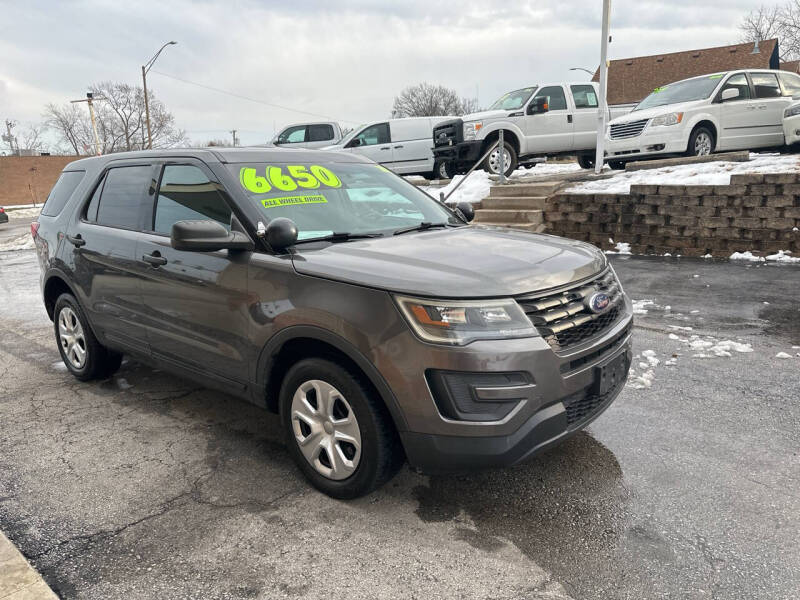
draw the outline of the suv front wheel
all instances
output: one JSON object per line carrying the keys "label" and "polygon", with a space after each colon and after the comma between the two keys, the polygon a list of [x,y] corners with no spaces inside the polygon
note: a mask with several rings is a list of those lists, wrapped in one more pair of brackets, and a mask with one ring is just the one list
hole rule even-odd
{"label": "suv front wheel", "polygon": [[402,453],[391,419],[381,401],[360,376],[354,374],[334,361],[318,358],[300,360],[286,374],[280,392],[281,421],[286,432],[289,452],[297,465],[311,483],[319,490],[335,498],[346,499],[362,496],[378,488],[391,478],[402,463]]}
{"label": "suv front wheel", "polygon": [[65,292],[59,296],[56,302],[54,310],[54,324],[55,334],[60,354],[66,367],[78,380],[85,381],[96,379],[103,379],[110,376],[119,369],[122,359],[122,355],[106,348],[97,341],[80,306],[74,296]]}

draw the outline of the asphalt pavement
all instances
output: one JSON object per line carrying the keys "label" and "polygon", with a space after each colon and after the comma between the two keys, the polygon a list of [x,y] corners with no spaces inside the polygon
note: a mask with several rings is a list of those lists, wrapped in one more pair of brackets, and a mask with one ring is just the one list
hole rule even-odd
{"label": "asphalt pavement", "polygon": [[308,487],[286,454],[276,417],[246,403],[127,360],[115,377],[101,383],[79,383],[61,365],[50,323],[41,304],[34,251],[0,252],[0,473],[0,527],[62,598],[505,598],[512,599],[800,598],[800,347],[800,267],[664,258],[611,257],[625,288],[640,308],[634,338],[636,380],[589,429],[566,443],[515,468],[432,478],[405,469],[383,489],[353,502],[334,501]]}

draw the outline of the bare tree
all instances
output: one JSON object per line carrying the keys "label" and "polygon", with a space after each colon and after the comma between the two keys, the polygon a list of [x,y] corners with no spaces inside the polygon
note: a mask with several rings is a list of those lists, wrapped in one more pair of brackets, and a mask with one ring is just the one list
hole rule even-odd
{"label": "bare tree", "polygon": [[780,30],[780,46],[783,60],[791,60],[800,59],[800,1],[793,0],[784,5],[779,14]]}
{"label": "bare tree", "polygon": [[763,5],[749,13],[740,24],[741,42],[754,42],[778,38],[782,61],[800,59],[800,0],[792,0],[782,5]]}
{"label": "bare tree", "polygon": [[35,124],[30,124],[22,131],[18,137],[18,145],[19,149],[32,151],[37,153],[43,151],[45,148],[45,144],[42,138],[45,128],[44,126]]}
{"label": "bare tree", "polygon": [[[77,104],[70,104],[58,105],[51,103],[45,107],[44,120],[45,126],[58,134],[60,143],[64,144],[77,155],[88,153],[91,147],[91,137],[87,136],[87,124],[88,118]],[[91,126],[89,125],[88,130],[91,135]]]}
{"label": "bare tree", "polygon": [[468,111],[477,102],[473,100],[465,100],[459,97],[456,91],[440,85],[435,85],[424,82],[417,85],[405,88],[394,100],[392,118],[431,116],[461,115]]}

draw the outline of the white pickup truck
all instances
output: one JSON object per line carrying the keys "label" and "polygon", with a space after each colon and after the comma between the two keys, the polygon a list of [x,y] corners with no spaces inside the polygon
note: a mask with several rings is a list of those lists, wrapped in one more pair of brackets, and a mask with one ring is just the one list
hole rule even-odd
{"label": "white pickup truck", "polygon": [[[597,83],[579,83],[561,83],[532,86],[507,93],[494,103],[488,110],[471,114],[439,124],[433,131],[434,154],[449,176],[466,172],[498,138],[500,129],[504,131],[505,169],[507,176],[519,166],[535,164],[540,158],[562,155],[576,155],[582,168],[591,168],[594,164],[598,118],[598,88]],[[488,173],[499,174],[500,154],[499,147],[485,159],[483,167]],[[611,109],[610,119],[626,114],[630,108]]]}
{"label": "white pickup truck", "polygon": [[278,147],[295,148],[307,148],[316,149],[338,143],[342,139],[343,135],[340,125],[335,122],[314,122],[293,124],[285,127],[273,139],[270,144]]}

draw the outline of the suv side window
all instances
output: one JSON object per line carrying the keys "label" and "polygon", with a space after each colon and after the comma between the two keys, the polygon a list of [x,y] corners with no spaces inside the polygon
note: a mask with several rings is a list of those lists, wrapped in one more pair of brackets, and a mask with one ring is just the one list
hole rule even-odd
{"label": "suv side window", "polygon": [[751,77],[755,90],[756,98],[772,98],[781,96],[781,90],[776,76],[771,73],[752,73]]}
{"label": "suv side window", "polygon": [[83,179],[85,175],[85,171],[67,171],[62,172],[50,193],[41,212],[43,216],[55,216],[59,215],[79,184]]}
{"label": "suv side window", "polygon": [[571,90],[575,104],[576,109],[589,108],[597,108],[599,105],[596,92],[593,86],[589,85],[572,85]]}
{"label": "suv side window", "polygon": [[563,88],[560,86],[551,86],[543,88],[536,93],[534,100],[541,97],[548,97],[549,111],[562,110],[567,110],[567,100]]}
{"label": "suv side window", "polygon": [[779,76],[783,85],[784,91],[786,96],[796,96],[800,95],[800,76],[792,73],[780,73]]}
{"label": "suv side window", "polygon": [[97,221],[97,215],[100,198],[106,178],[105,174],[104,174],[97,186],[93,194],[85,215],[86,220],[93,223]]}
{"label": "suv side window", "polygon": [[169,235],[173,224],[182,220],[215,220],[230,230],[231,210],[215,186],[200,168],[190,165],[167,165],[164,169],[155,203],[153,231]]}
{"label": "suv side window", "polygon": [[306,141],[306,127],[303,125],[288,128],[281,133],[278,139],[278,143],[300,143]]}
{"label": "suv side window", "polygon": [[326,124],[317,124],[315,125],[309,125],[307,135],[308,141],[313,142],[326,141],[333,140],[334,136],[334,130],[332,125]]}
{"label": "suv side window", "polygon": [[744,73],[740,73],[730,76],[719,91],[719,96],[721,99],[721,94],[727,89],[739,89],[739,97],[734,100],[747,100],[751,99],[751,93],[750,86]]}
{"label": "suv side window", "polygon": [[389,123],[380,123],[366,128],[355,137],[361,141],[360,146],[365,146],[390,143]]}
{"label": "suv side window", "polygon": [[152,165],[147,165],[136,166],[114,167],[108,170],[102,189],[97,210],[96,222],[100,225],[136,230],[141,227],[142,205],[142,200],[148,187],[151,183]]}

